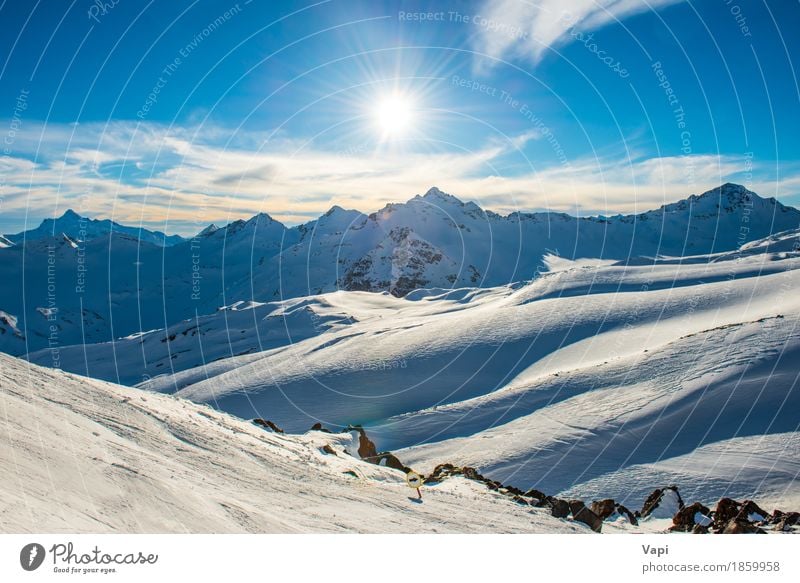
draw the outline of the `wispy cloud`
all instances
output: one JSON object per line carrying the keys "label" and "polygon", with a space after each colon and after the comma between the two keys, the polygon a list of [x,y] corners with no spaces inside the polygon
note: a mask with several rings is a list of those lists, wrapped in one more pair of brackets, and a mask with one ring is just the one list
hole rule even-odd
{"label": "wispy cloud", "polygon": [[262,135],[244,134],[232,135],[223,128],[169,128],[157,125],[118,122],[112,125],[49,126],[24,148],[16,144],[18,157],[0,157],[1,232],[15,230],[28,210],[30,228],[43,216],[56,215],[71,207],[85,214],[190,234],[210,222],[223,223],[264,211],[287,223],[305,222],[336,204],[370,213],[388,202],[404,201],[434,185],[498,212],[545,209],[584,214],[609,214],[644,211],[731,180],[742,182],[766,196],[794,195],[800,183],[800,169],[782,163],[782,183],[772,180],[776,167],[759,162],[750,170],[742,157],[715,155],[652,158],[638,154],[631,160],[624,151],[536,169],[516,167],[509,175],[496,169],[507,167],[505,161],[527,143],[541,138],[535,132],[512,136],[505,143],[489,141],[478,151],[445,151],[432,153],[365,151],[332,151],[289,140],[264,142]]}
{"label": "wispy cloud", "polygon": [[571,27],[584,31],[594,30],[636,14],[658,9],[668,5],[677,3],[681,0],[571,0],[567,3],[562,0],[487,0],[483,11],[490,26],[482,27],[475,40],[476,51],[497,59],[512,59],[521,58],[537,64],[546,54],[548,49],[556,47],[572,39],[568,32]]}

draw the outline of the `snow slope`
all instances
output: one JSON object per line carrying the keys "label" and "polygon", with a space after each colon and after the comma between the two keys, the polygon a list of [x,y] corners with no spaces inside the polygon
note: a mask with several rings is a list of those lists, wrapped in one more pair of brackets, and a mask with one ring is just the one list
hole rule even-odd
{"label": "snow slope", "polygon": [[[0,533],[65,532],[185,533],[218,532],[590,532],[583,524],[552,518],[547,510],[524,507],[465,479],[455,478],[426,489],[423,504],[412,502],[402,472],[365,463],[344,453],[350,442],[349,433],[334,435],[316,432],[294,437],[268,432],[250,423],[183,400],[66,374],[0,354],[0,407],[3,413],[3,442],[0,453]],[[322,446],[330,445],[337,455],[323,453]]]}
{"label": "snow slope", "polygon": [[[798,231],[756,242],[737,251],[679,259],[665,258],[647,265],[564,265],[525,284],[484,289],[421,290],[401,299],[388,295],[341,292],[306,298],[308,309],[349,314],[352,322],[272,350],[227,359],[150,380],[142,386],[206,403],[239,416],[268,418],[293,431],[302,431],[318,420],[327,425],[366,424],[380,449],[389,449],[425,472],[441,461],[477,466],[485,475],[516,486],[591,497],[601,492],[638,508],[659,477],[684,485],[702,501],[726,495],[792,502],[800,493],[797,471],[800,454],[793,444],[799,423],[800,317]],[[721,450],[729,453],[717,464],[709,462]],[[654,477],[633,486],[636,475]]]}
{"label": "snow slope", "polygon": [[800,258],[794,256],[776,260],[774,256],[763,254],[734,260],[682,265],[583,268],[546,274],[526,285],[477,290],[459,290],[412,301],[379,294],[369,305],[362,296],[341,292],[308,299],[311,310],[322,301],[356,317],[354,324],[274,350],[218,362],[208,380],[186,382],[188,377],[198,378],[191,370],[151,381],[147,386],[160,391],[182,390],[185,397],[207,402],[244,417],[265,416],[300,431],[318,419],[328,424],[369,423],[395,415],[468,399],[504,388],[520,375],[546,375],[581,362],[586,365],[640,353],[643,348],[655,349],[683,336],[720,326],[774,316],[780,311],[791,313],[799,300],[787,292],[800,283]]}
{"label": "snow slope", "polygon": [[[156,376],[204,366],[201,371],[218,361],[230,357],[256,353],[290,344],[322,333],[326,330],[345,327],[354,321],[350,315],[319,301],[314,310],[307,299],[300,298],[273,303],[240,302],[221,308],[215,313],[180,322],[164,330],[155,330],[129,336],[110,342],[62,347],[58,351],[60,368],[94,378],[133,385]],[[45,366],[52,365],[52,350],[44,349],[28,355],[29,361]]]}

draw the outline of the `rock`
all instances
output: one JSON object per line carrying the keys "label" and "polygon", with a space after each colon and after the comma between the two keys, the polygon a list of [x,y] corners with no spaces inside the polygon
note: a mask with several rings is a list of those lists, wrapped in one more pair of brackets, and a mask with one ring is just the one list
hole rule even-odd
{"label": "rock", "polygon": [[750,500],[745,500],[742,504],[738,516],[740,518],[752,522],[765,522],[771,515],[765,511],[754,502]]}
{"label": "rock", "polygon": [[578,521],[588,525],[595,532],[601,532],[603,522],[600,517],[591,510],[580,500],[571,500],[568,502],[573,518]]}
{"label": "rock", "polygon": [[564,500],[552,497],[548,497],[547,501],[547,505],[551,508],[551,516],[558,518],[565,518],[569,515],[570,509],[569,503]]}
{"label": "rock", "polygon": [[769,520],[770,523],[775,525],[773,530],[780,532],[792,531],[794,526],[800,523],[800,513],[796,512],[790,512],[786,513],[776,509],[773,513]]}
{"label": "rock", "polygon": [[732,519],[729,522],[722,531],[722,534],[767,534],[764,530],[753,524],[742,520]]}
{"label": "rock", "polygon": [[382,452],[373,457],[363,458],[364,461],[378,465],[400,470],[406,473],[410,472],[412,470],[406,466],[391,452]]}
{"label": "rock", "polygon": [[714,523],[713,528],[718,531],[722,531],[728,526],[729,522],[736,518],[739,513],[740,508],[740,504],[734,500],[729,498],[721,498],[718,502],[713,514]]}
{"label": "rock", "polygon": [[448,463],[444,463],[436,466],[433,471],[430,475],[425,478],[426,482],[431,483],[437,483],[441,481],[445,478],[453,475],[457,468],[452,464]]}
{"label": "rock", "polygon": [[617,512],[622,515],[626,517],[632,525],[637,526],[638,522],[636,515],[629,510],[628,508],[621,504],[617,504]]}
{"label": "rock", "polygon": [[462,475],[468,479],[485,482],[485,478],[472,467],[466,466],[461,469]]}
{"label": "rock", "polygon": [[374,444],[367,436],[365,431],[362,426],[359,425],[355,426],[349,426],[345,431],[356,432],[359,434],[358,441],[359,442],[357,451],[359,458],[363,459],[376,457],[378,453]]}
{"label": "rock", "polygon": [[708,531],[708,527],[713,523],[710,517],[710,509],[699,502],[696,502],[691,505],[685,506],[674,515],[673,520],[673,525],[669,530],[675,532],[694,532],[696,525]]}
{"label": "rock", "polygon": [[544,506],[548,497],[547,495],[540,491],[535,489],[530,489],[523,494],[526,497],[531,498],[536,501],[532,503],[536,506]]}
{"label": "rock", "polygon": [[276,433],[284,434],[284,431],[271,421],[262,419],[260,418],[252,419],[252,423],[264,427],[265,429],[269,429]]}
{"label": "rock", "polygon": [[615,514],[617,505],[615,503],[613,499],[605,499],[598,501],[593,501],[590,508],[601,520],[605,520]]}
{"label": "rock", "polygon": [[641,513],[641,517],[645,518],[651,516],[654,518],[672,518],[684,505],[681,497],[676,486],[669,486],[662,489],[658,489],[654,490],[644,503]]}
{"label": "rock", "polygon": [[709,527],[696,524],[693,528],[691,532],[693,534],[708,534],[709,532]]}
{"label": "rock", "polygon": [[321,423],[317,422],[311,427],[309,431],[319,431],[327,433],[331,433],[331,431],[323,427]]}
{"label": "rock", "polygon": [[328,454],[337,455],[335,451],[329,444],[325,444],[321,449],[324,453]]}

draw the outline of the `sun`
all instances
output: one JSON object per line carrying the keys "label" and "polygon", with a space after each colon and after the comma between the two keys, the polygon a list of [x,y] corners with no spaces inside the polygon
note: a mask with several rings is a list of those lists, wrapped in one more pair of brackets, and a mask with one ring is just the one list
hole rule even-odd
{"label": "sun", "polygon": [[406,96],[399,94],[391,94],[383,97],[379,100],[375,109],[375,118],[378,126],[386,138],[391,137],[397,137],[407,132],[413,123],[413,103],[411,99]]}

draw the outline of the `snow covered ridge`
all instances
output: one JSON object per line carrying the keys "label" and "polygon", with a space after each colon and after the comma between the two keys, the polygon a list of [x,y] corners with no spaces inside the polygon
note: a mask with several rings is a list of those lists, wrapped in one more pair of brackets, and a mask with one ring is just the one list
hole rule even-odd
{"label": "snow covered ridge", "polygon": [[547,510],[522,507],[467,480],[454,479],[425,491],[424,505],[413,502],[403,472],[362,461],[344,452],[352,444],[350,433],[329,434],[318,430],[291,436],[268,431],[252,423],[183,400],[48,370],[0,353],[0,400],[4,409],[3,446],[0,450],[0,499],[15,502],[5,506],[0,523],[0,532],[96,533],[349,532],[588,532],[584,525],[553,518]]}
{"label": "snow covered ridge", "polygon": [[575,218],[559,212],[517,212],[502,216],[433,188],[401,204],[390,204],[370,215],[335,207],[314,221],[289,229],[265,213],[218,228],[210,226],[191,239],[171,243],[150,240],[137,228],[96,227],[106,234],[93,238],[74,233],[75,217],[67,216],[29,232],[12,246],[0,247],[0,280],[25,283],[0,288],[0,309],[17,317],[26,342],[1,347],[14,355],[40,349],[50,344],[50,324],[35,308],[47,306],[48,279],[56,281],[58,346],[106,342],[144,331],[167,328],[183,320],[216,312],[217,308],[239,301],[273,302],[343,290],[384,292],[400,297],[421,288],[488,288],[531,280],[554,265],[554,254],[565,260],[585,259],[626,264],[652,264],[654,257],[713,256],[800,226],[800,212],[771,199],[765,199],[739,185],[727,184],[702,194],[637,215]]}
{"label": "snow covered ridge", "polygon": [[[665,490],[648,502],[649,515],[632,522],[622,509],[603,500],[587,505],[571,499],[563,519],[555,517],[565,509],[554,499],[541,505],[537,492],[515,493],[512,488],[493,483],[471,469],[445,465],[430,475],[420,504],[406,484],[404,471],[370,459],[374,446],[361,429],[331,434],[320,426],[301,435],[287,435],[271,422],[252,423],[175,397],[149,393],[40,367],[0,354],[0,396],[5,414],[4,434],[8,440],[0,450],[0,497],[18,502],[4,509],[0,529],[4,533],[41,532],[122,532],[126,533],[191,532],[530,532],[585,533],[601,529],[605,532],[667,532],[669,524],[659,517],[672,510],[677,500]],[[720,502],[713,513],[698,505],[690,520],[714,531],[717,520],[754,529],[795,532],[797,513],[764,513],[755,503]]]}
{"label": "snow covered ridge", "polygon": [[15,244],[22,244],[28,241],[33,241],[56,237],[61,234],[70,239],[78,241],[85,241],[107,237],[112,233],[122,234],[134,237],[143,242],[161,246],[168,246],[177,244],[185,240],[177,235],[168,236],[158,231],[151,231],[145,228],[124,226],[108,219],[97,220],[82,216],[71,209],[67,209],[60,217],[44,219],[37,228],[4,237],[0,236],[0,248],[4,242]]}

